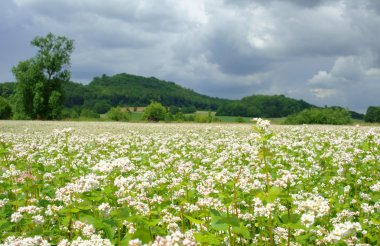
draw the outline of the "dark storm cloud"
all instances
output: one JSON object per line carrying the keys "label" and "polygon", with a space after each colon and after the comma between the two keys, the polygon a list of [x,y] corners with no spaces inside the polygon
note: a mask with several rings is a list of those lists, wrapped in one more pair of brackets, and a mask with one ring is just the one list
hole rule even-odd
{"label": "dark storm cloud", "polygon": [[307,8],[318,6],[328,1],[333,1],[331,0],[225,0],[226,3],[231,4],[236,4],[240,5],[242,4],[246,5],[253,4],[259,4],[266,5],[271,4],[274,2],[284,2],[289,3],[300,6],[305,7],[309,7]]}
{"label": "dark storm cloud", "polygon": [[332,104],[363,110],[363,105],[376,103],[378,99],[375,95],[380,77],[380,48],[378,28],[380,24],[380,2],[376,0],[222,0],[164,0],[160,1],[136,0],[127,1],[119,0],[100,1],[84,0],[58,0],[54,1],[40,0],[3,0],[0,4],[0,29],[2,37],[0,41],[0,71],[1,81],[13,80],[11,67],[33,55],[35,51],[30,45],[30,40],[37,35],[43,36],[50,31],[58,35],[64,35],[75,40],[76,49],[72,56],[72,80],[87,82],[96,76],[126,72],[174,81],[200,92],[214,96],[237,98],[255,93],[268,94],[283,94],[308,101],[319,105]]}

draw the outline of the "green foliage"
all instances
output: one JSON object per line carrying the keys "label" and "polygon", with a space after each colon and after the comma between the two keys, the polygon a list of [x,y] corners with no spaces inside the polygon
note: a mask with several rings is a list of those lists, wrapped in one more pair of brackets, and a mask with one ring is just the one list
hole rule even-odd
{"label": "green foliage", "polygon": [[[198,109],[216,110],[219,104],[220,99],[214,98],[199,94],[189,89],[180,86],[172,82],[163,81],[153,77],[150,78],[122,73],[112,76],[104,75],[100,77],[95,77],[91,83],[86,87],[85,100],[87,101],[89,97],[94,98],[101,98],[110,102],[112,106],[120,105],[139,106],[143,106],[148,104],[152,101],[158,102],[166,106],[175,106],[182,109],[190,107],[195,110]],[[92,102],[87,106],[92,107],[94,102]],[[182,110],[181,110],[183,113],[188,113]]]}
{"label": "green foliage", "polygon": [[79,118],[79,114],[78,111],[72,108],[64,108],[61,115],[62,119],[75,119]]}
{"label": "green foliage", "polygon": [[60,119],[64,100],[62,89],[62,83],[70,79],[70,73],[68,69],[70,65],[70,56],[73,50],[73,41],[61,36],[55,36],[50,33],[45,37],[37,37],[32,40],[31,44],[38,49],[36,56],[25,61],[20,62],[17,66],[13,67],[12,71],[15,76],[17,81],[15,99],[16,105],[16,118],[33,119]]}
{"label": "green foliage", "polygon": [[0,83],[0,96],[6,98],[8,98],[15,94],[15,88],[16,84],[13,82],[6,82],[4,83]]}
{"label": "green foliage", "polygon": [[291,114],[298,113],[304,109],[313,107],[312,105],[307,103],[302,100],[297,100],[280,95],[269,96],[265,95],[252,95],[254,96],[245,97],[241,100],[237,100],[231,101],[226,102],[219,107],[216,114],[218,116],[235,116],[254,117],[258,117],[273,118],[287,116]]}
{"label": "green foliage", "polygon": [[369,107],[368,108],[365,117],[365,122],[376,123],[380,123],[380,107],[371,106]]}
{"label": "green foliage", "polygon": [[12,110],[11,106],[8,101],[4,98],[0,96],[0,119],[10,119],[12,115]]}
{"label": "green foliage", "polygon": [[101,101],[97,101],[93,107],[93,111],[99,114],[103,114],[107,112],[111,109],[111,106],[107,101],[103,100],[99,100]]}
{"label": "green foliage", "polygon": [[316,108],[306,109],[299,113],[288,117],[285,121],[285,124],[323,124],[340,125],[347,124],[351,123],[351,116],[349,112],[345,109],[337,107],[331,107],[329,108]]}
{"label": "green foliage", "polygon": [[131,117],[129,110],[127,108],[123,108],[118,106],[119,107],[114,107],[109,110],[106,115],[108,119],[115,121],[129,121]]}
{"label": "green foliage", "polygon": [[239,116],[240,117],[238,117],[234,120],[238,123],[242,123],[246,122],[244,118]]}
{"label": "green foliage", "polygon": [[100,118],[100,115],[95,112],[94,112],[87,108],[83,108],[81,111],[80,116],[80,118],[91,119],[95,119]]}
{"label": "green foliage", "polygon": [[165,119],[166,115],[167,112],[165,107],[160,103],[156,102],[153,102],[147,106],[144,111],[144,116],[142,117],[146,120],[156,122],[160,121]]}
{"label": "green foliage", "polygon": [[208,113],[204,112],[197,112],[194,117],[194,121],[198,123],[210,123],[216,121],[216,119],[214,115],[213,115],[211,111],[206,112]]}

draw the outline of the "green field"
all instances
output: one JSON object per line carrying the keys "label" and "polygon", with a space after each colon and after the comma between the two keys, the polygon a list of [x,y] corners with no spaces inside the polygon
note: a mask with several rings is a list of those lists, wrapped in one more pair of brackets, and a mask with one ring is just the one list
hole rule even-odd
{"label": "green field", "polygon": [[259,120],[256,124],[242,124],[222,123],[206,124],[87,122],[0,121],[0,227],[2,231],[0,245],[197,245],[343,245],[356,244],[377,245],[380,241],[379,229],[380,223],[380,128],[345,126],[270,126],[268,121]]}

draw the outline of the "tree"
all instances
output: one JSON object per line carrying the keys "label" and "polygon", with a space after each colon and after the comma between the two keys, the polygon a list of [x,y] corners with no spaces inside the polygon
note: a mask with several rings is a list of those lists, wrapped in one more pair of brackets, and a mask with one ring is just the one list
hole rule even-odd
{"label": "tree", "polygon": [[289,116],[284,123],[289,124],[321,124],[342,125],[351,123],[351,116],[348,110],[338,107],[330,107],[328,108],[316,108],[306,109],[296,114]]}
{"label": "tree", "polygon": [[164,120],[167,112],[166,108],[161,104],[157,102],[153,102],[147,106],[144,111],[144,116],[142,117],[146,120],[150,121],[157,122],[161,120]]}
{"label": "tree", "polygon": [[367,111],[365,117],[365,122],[375,123],[376,122],[380,123],[380,107],[371,106],[367,108]]}
{"label": "tree", "polygon": [[123,108],[119,106],[117,107],[113,107],[108,111],[106,115],[108,119],[112,120],[113,121],[128,121],[130,120],[130,116],[131,112],[127,109],[129,108]]}
{"label": "tree", "polygon": [[36,56],[25,61],[20,62],[17,66],[13,67],[12,71],[16,78],[16,118],[29,119],[58,119],[60,118],[64,100],[62,87],[62,83],[69,81],[70,77],[69,66],[70,68],[70,56],[74,48],[74,41],[62,36],[55,36],[50,33],[45,37],[35,37],[30,43],[38,49]]}
{"label": "tree", "polygon": [[8,101],[4,98],[0,96],[0,119],[9,119],[11,117],[12,113],[12,109]]}

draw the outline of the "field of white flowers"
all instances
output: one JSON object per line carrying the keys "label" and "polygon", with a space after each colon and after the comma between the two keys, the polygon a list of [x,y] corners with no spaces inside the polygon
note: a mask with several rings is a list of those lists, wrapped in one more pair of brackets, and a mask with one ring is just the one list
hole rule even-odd
{"label": "field of white flowers", "polygon": [[271,127],[268,122],[259,120],[256,124],[146,124],[78,122],[38,122],[0,121],[0,245],[140,245],[144,244],[157,245],[333,245],[380,244],[380,129],[364,127],[281,126]]}

